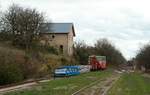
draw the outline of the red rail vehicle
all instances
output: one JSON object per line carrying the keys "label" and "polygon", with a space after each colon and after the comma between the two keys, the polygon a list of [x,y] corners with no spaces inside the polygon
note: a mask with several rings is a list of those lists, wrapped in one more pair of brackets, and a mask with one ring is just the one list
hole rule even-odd
{"label": "red rail vehicle", "polygon": [[89,56],[89,63],[91,67],[91,69],[89,70],[93,71],[98,70],[102,70],[106,69],[106,56],[101,56],[91,55],[93,56]]}

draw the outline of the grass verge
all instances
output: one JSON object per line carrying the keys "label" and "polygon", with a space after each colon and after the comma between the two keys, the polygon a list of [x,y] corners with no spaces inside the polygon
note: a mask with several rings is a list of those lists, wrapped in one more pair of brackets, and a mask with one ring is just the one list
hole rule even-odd
{"label": "grass verge", "polygon": [[108,77],[112,74],[112,70],[106,70],[104,71],[94,72],[84,73],[86,74],[81,74],[81,75],[68,78],[53,80],[49,82],[41,83],[37,86],[31,89],[19,91],[13,92],[11,92],[4,95],[70,95],[76,91],[87,85],[100,79]]}
{"label": "grass verge", "polygon": [[109,89],[108,95],[150,95],[150,78],[147,78],[140,75],[142,74],[133,73],[127,74],[127,73],[123,75],[110,90]]}

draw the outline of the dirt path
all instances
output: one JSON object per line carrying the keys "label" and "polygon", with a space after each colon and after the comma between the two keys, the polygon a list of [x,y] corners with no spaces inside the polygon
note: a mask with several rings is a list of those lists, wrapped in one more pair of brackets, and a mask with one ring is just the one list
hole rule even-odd
{"label": "dirt path", "polygon": [[37,86],[38,84],[38,82],[43,82],[52,81],[50,80],[43,80],[36,82],[32,82],[23,84],[10,87],[0,89],[0,95],[4,95],[3,94],[8,92],[20,90],[29,89],[33,87],[33,86]]}
{"label": "dirt path", "polygon": [[145,73],[141,76],[145,77],[150,78],[150,74]]}
{"label": "dirt path", "polygon": [[8,92],[20,90],[24,89],[28,89],[38,84],[35,82],[31,82],[33,83],[28,83],[24,84],[11,87],[4,88],[0,89],[0,95],[1,95]]}
{"label": "dirt path", "polygon": [[122,74],[113,73],[115,74],[113,74],[109,77],[105,79],[97,81],[94,85],[90,85],[92,86],[85,88],[87,89],[80,89],[82,90],[75,92],[77,93],[71,94],[74,95],[107,95],[107,92],[112,86],[119,78],[121,75]]}

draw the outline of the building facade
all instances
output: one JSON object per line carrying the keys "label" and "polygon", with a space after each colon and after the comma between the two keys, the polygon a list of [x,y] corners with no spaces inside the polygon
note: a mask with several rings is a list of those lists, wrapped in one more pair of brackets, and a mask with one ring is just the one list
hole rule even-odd
{"label": "building facade", "polygon": [[41,42],[42,44],[46,44],[52,46],[53,46],[58,49],[58,51],[64,55],[72,56],[73,52],[73,45],[74,43],[73,38],[75,37],[75,33],[73,24],[71,23],[51,23],[47,24],[48,28],[45,30],[40,32],[41,38]]}

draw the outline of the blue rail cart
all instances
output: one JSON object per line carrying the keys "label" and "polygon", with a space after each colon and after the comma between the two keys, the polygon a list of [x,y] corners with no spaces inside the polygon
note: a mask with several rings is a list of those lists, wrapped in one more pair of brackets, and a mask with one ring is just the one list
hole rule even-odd
{"label": "blue rail cart", "polygon": [[56,69],[55,68],[54,77],[59,77],[70,76],[79,75],[80,73],[79,69],[80,71],[80,67],[78,66],[63,66],[61,67],[60,67]]}

